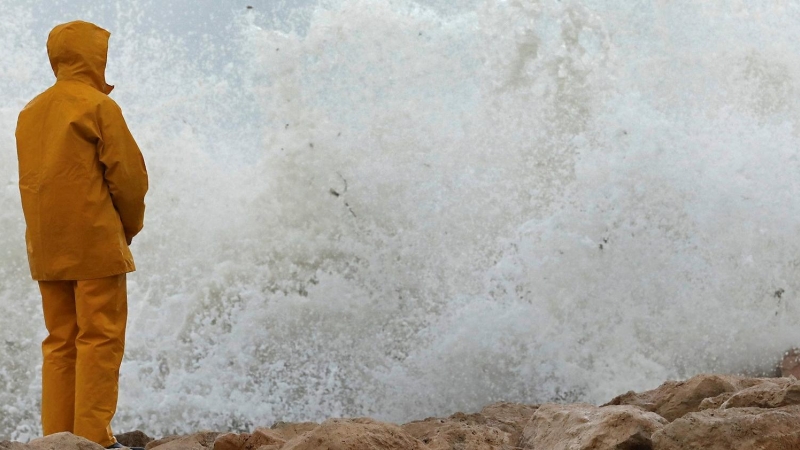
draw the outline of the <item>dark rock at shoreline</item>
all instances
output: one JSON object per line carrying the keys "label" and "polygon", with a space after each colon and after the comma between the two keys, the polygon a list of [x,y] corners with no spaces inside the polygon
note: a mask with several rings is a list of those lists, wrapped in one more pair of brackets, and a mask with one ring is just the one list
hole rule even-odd
{"label": "dark rock at shoreline", "polygon": [[120,434],[115,436],[118,442],[122,445],[130,447],[145,447],[148,443],[153,441],[154,439],[143,432],[139,430]]}

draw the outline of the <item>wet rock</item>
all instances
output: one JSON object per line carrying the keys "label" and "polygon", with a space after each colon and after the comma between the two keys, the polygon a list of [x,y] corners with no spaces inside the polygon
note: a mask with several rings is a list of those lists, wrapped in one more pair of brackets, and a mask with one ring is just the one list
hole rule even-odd
{"label": "wet rock", "polygon": [[31,441],[26,448],[29,450],[105,450],[102,446],[96,443],[70,433],[63,432],[54,434]]}
{"label": "wet rock", "polygon": [[651,435],[668,423],[666,419],[652,412],[645,411],[638,407],[629,405],[618,405],[601,407],[585,404],[562,405],[554,404],[541,405],[533,416],[530,424],[525,428],[519,447],[532,450],[618,450],[651,449]]}
{"label": "wet rock", "polygon": [[800,406],[793,406],[770,409],[750,408],[712,409],[688,414],[674,421],[655,433],[652,438],[654,450],[750,450],[754,449],[767,450],[800,449]]}
{"label": "wet rock", "polygon": [[221,434],[216,432],[204,431],[190,435],[178,437],[174,436],[151,442],[146,445],[146,450],[157,448],[160,450],[204,450],[213,449],[215,440]]}
{"label": "wet rock", "polygon": [[688,413],[700,410],[700,405],[704,399],[713,398],[725,393],[738,391],[763,382],[765,379],[718,375],[702,374],[681,382],[669,381],[655,389],[641,393],[629,392],[615,398],[603,406],[618,405],[633,405],[658,414],[670,421],[677,419]]}
{"label": "wet rock", "polygon": [[428,419],[407,424],[402,427],[408,433],[426,445],[425,449],[434,450],[493,450],[507,447],[512,445],[510,433],[499,428],[489,425],[487,419],[479,414],[467,415],[461,413],[461,417],[457,416],[446,419]]}
{"label": "wet rock", "polygon": [[296,437],[279,450],[427,450],[423,444],[398,426],[374,421],[370,419],[335,419],[324,422],[313,430]]}
{"label": "wet rock", "polygon": [[735,393],[719,407],[723,409],[742,407],[775,408],[785,406],[796,405],[800,404],[800,382],[793,378],[782,378],[763,382],[757,385],[742,390]]}
{"label": "wet rock", "polygon": [[120,434],[115,436],[118,442],[122,445],[129,447],[145,447],[148,443],[153,441],[154,439],[143,432],[137,430],[129,432]]}

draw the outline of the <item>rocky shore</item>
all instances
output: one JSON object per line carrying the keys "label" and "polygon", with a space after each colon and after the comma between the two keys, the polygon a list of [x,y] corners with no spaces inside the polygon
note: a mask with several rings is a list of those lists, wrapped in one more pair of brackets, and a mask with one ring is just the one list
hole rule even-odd
{"label": "rocky shore", "polygon": [[[778,378],[753,378],[723,375],[700,375],[681,382],[670,381],[651,391],[625,393],[600,406],[585,404],[553,404],[529,405],[510,403],[492,404],[473,414],[458,413],[446,418],[430,418],[401,425],[378,422],[367,418],[333,419],[320,423],[279,423],[242,434],[205,431],[186,436],[171,436],[156,440],[139,431],[118,435],[118,440],[125,445],[163,450],[528,450],[691,450],[800,449],[800,382],[793,376]],[[102,450],[100,446],[67,433],[61,433],[27,443],[0,442],[0,450]]]}

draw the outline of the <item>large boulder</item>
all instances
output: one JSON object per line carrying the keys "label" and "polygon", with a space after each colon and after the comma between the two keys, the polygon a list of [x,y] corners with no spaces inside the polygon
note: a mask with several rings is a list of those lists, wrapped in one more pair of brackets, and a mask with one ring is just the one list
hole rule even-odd
{"label": "large boulder", "polygon": [[287,443],[281,450],[426,450],[425,446],[418,440],[397,426],[366,419],[335,419],[324,422],[313,430],[296,437]]}
{"label": "large boulder", "polygon": [[713,409],[688,414],[674,421],[652,435],[653,450],[783,450],[800,448],[800,405],[771,409],[747,408]]}
{"label": "large boulder", "polygon": [[633,405],[658,414],[670,421],[677,419],[688,413],[700,410],[700,406],[704,399],[713,398],[725,393],[734,392],[762,383],[765,379],[730,376],[702,374],[684,381],[668,381],[657,388],[646,392],[638,393],[631,391],[615,398],[603,406],[618,405]]}
{"label": "large boulder", "polygon": [[104,447],[96,443],[70,433],[64,432],[54,434],[41,438],[33,440],[27,445],[27,449],[32,450],[104,450]]}
{"label": "large boulder", "polygon": [[172,436],[148,443],[145,448],[148,450],[155,448],[159,450],[209,450],[214,448],[215,439],[221,434],[216,432],[206,431],[201,432],[186,436]]}
{"label": "large boulder", "polygon": [[667,420],[657,414],[643,410],[637,406],[621,405],[601,407],[585,404],[562,405],[558,404],[545,404],[540,407],[533,416],[531,421],[525,430],[519,447],[530,450],[595,450],[650,449],[652,434],[667,424]]}

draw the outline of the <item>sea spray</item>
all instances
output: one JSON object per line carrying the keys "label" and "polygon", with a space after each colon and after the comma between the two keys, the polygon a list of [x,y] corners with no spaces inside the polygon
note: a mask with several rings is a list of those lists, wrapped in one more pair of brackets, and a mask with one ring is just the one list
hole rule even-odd
{"label": "sea spray", "polygon": [[[132,245],[139,270],[129,276],[131,314],[116,430],[140,428],[154,434],[211,429],[246,429],[280,420],[321,420],[330,416],[370,416],[395,422],[477,408],[492,401],[540,402],[554,400],[602,402],[617,394],[706,371],[765,373],[800,336],[797,296],[799,210],[797,149],[798,10],[768,2],[475,2],[461,8],[404,1],[347,0],[234,15],[220,38],[191,43],[146,21],[147,2],[116,2],[109,17],[95,6],[85,13],[113,31],[109,78],[148,163],[151,181],[145,232]],[[0,179],[5,182],[0,201],[0,435],[23,440],[38,433],[39,344],[44,334],[36,285],[28,277],[12,135],[17,112],[29,98],[52,82],[43,48],[51,17],[42,18],[36,9],[0,0],[6,14],[0,21],[0,86]]]}

